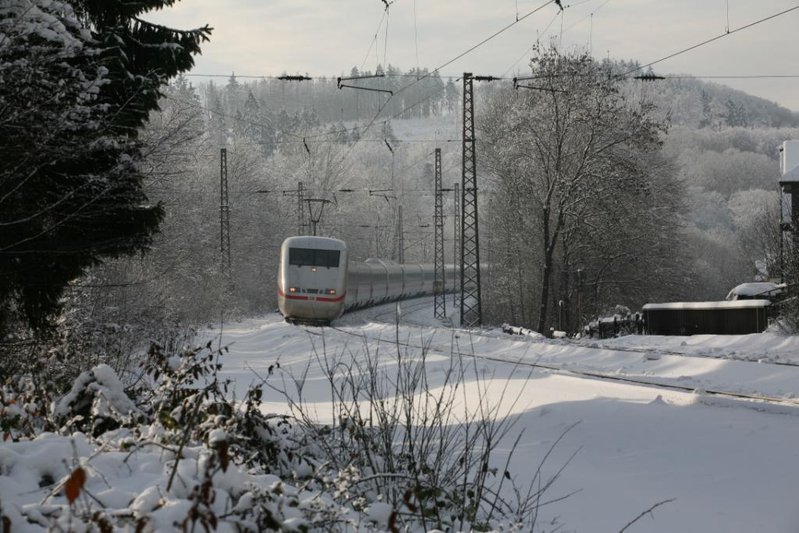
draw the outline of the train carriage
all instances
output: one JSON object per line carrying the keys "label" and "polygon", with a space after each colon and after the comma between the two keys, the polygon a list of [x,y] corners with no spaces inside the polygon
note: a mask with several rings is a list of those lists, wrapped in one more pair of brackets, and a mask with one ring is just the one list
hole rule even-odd
{"label": "train carriage", "polygon": [[[341,240],[323,237],[298,236],[286,239],[281,246],[278,279],[278,304],[280,311],[287,320],[310,323],[328,324],[346,311],[401,299],[433,294],[435,273],[433,265],[402,265],[378,259],[368,259],[364,262],[349,262],[346,244]],[[439,290],[452,285],[455,275],[455,267],[449,264],[445,268],[445,279]]]}

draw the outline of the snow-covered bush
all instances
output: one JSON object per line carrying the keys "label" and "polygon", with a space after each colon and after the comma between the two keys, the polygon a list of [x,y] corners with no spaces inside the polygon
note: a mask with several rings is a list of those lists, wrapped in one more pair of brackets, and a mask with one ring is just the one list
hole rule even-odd
{"label": "snow-covered bush", "polygon": [[628,307],[621,305],[617,305],[606,310],[601,316],[591,320],[584,330],[585,334],[590,337],[596,336],[600,338],[605,338],[636,334],[642,334],[644,325],[642,313],[633,313]]}
{"label": "snow-covered bush", "polygon": [[260,385],[251,387],[241,401],[230,397],[228,383],[218,375],[226,349],[214,349],[210,343],[202,347],[169,352],[154,343],[142,363],[138,378],[127,388],[109,365],[100,364],[78,376],[67,394],[37,397],[36,381],[22,375],[5,383],[0,393],[5,444],[0,449],[0,520],[7,529],[81,531],[135,530],[140,531],[200,530],[233,531],[333,531],[512,530],[533,525],[542,496],[558,476],[541,480],[541,470],[521,488],[510,473],[507,460],[495,465],[491,453],[512,428],[514,417],[504,416],[486,398],[465,411],[463,392],[468,382],[483,379],[477,367],[454,355],[442,387],[432,388],[425,369],[426,350],[420,356],[397,352],[401,369],[396,379],[381,371],[382,354],[368,352],[349,366],[334,358],[326,360],[337,423],[324,425],[312,419],[301,398],[290,398],[296,417],[263,413],[260,390],[285,373],[275,362]]}
{"label": "snow-covered bush", "polygon": [[30,375],[10,375],[0,386],[0,441],[14,441],[22,439],[31,439],[41,432],[55,429],[49,414],[49,408],[52,398],[51,392],[44,387],[41,382]]}
{"label": "snow-covered bush", "polygon": [[[555,479],[540,479],[540,471],[522,487],[507,468],[512,451],[504,464],[494,464],[492,455],[501,440],[508,437],[514,426],[514,419],[486,398],[476,400],[478,405],[467,406],[463,395],[468,382],[480,382],[484,379],[476,365],[454,351],[441,385],[439,376],[428,376],[426,368],[428,349],[417,355],[399,350],[394,354],[372,353],[366,348],[360,357],[317,355],[331,389],[331,406],[336,421],[332,424],[320,424],[315,416],[315,409],[303,399],[304,378],[291,376],[280,386],[268,384],[285,395],[295,415],[309,433],[315,435],[324,459],[315,476],[335,499],[368,516],[381,529],[414,531],[437,529],[448,531],[525,529],[534,524],[541,497]],[[396,377],[388,375],[383,368],[389,356],[399,367]],[[518,398],[508,398],[502,409],[511,410]],[[507,489],[516,499],[501,496]]]}
{"label": "snow-covered bush", "polygon": [[329,530],[332,523],[343,521],[354,523],[361,519],[332,497],[310,487],[321,462],[313,456],[314,445],[303,430],[288,417],[267,415],[260,411],[260,390],[253,388],[242,403],[226,397],[226,383],[217,377],[223,351],[207,346],[168,354],[154,344],[143,363],[141,377],[134,387],[126,388],[110,366],[101,364],[79,376],[68,393],[48,404],[30,376],[19,376],[4,383],[0,393],[0,423],[6,443],[0,454],[0,520],[7,529],[90,531],[128,528],[143,531],[184,530],[193,529],[232,531],[295,530]]}
{"label": "snow-covered bush", "polygon": [[57,422],[64,425],[66,429],[74,429],[96,436],[121,426],[129,427],[142,418],[142,414],[125,392],[121,382],[109,365],[99,365],[93,369],[83,373],[76,379],[70,392],[60,399],[56,405],[53,413]]}

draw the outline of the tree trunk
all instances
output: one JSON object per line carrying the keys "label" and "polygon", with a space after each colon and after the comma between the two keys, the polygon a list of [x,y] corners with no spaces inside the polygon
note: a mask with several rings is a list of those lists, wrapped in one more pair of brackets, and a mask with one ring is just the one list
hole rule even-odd
{"label": "tree trunk", "polygon": [[537,331],[543,334],[547,333],[545,329],[547,320],[549,289],[552,268],[553,256],[553,252],[551,247],[547,247],[545,254],[543,270],[539,309],[539,316],[538,320]]}
{"label": "tree trunk", "polygon": [[[542,228],[544,249],[544,262],[542,276],[537,331],[546,335],[545,327],[547,318],[548,300],[549,287],[551,274],[554,250],[554,244],[550,237],[550,219],[549,221],[550,210],[548,206],[544,208],[542,220],[543,224]],[[551,192],[547,199],[547,203],[551,197]]]}

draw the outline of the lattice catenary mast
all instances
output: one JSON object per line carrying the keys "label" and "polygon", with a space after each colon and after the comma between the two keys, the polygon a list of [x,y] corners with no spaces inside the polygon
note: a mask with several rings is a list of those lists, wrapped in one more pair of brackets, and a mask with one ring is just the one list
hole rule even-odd
{"label": "lattice catenary mast", "polygon": [[460,269],[460,248],[461,240],[460,225],[461,219],[460,198],[460,184],[456,182],[453,187],[454,194],[453,221],[454,234],[453,239],[453,261],[455,265],[456,272],[453,281],[453,286],[452,290],[453,298],[453,307],[457,307],[460,295],[459,291]]}
{"label": "lattice catenary mast", "polygon": [[444,241],[444,233],[441,165],[441,148],[435,148],[435,157],[434,178],[435,182],[434,241],[434,317],[440,319],[446,318],[445,292]]}
{"label": "lattice catenary mast", "polygon": [[461,325],[465,327],[481,326],[482,321],[479,244],[475,140],[473,98],[473,73],[463,73],[463,133],[462,137],[463,153],[462,175],[461,238],[461,299],[460,303]]}

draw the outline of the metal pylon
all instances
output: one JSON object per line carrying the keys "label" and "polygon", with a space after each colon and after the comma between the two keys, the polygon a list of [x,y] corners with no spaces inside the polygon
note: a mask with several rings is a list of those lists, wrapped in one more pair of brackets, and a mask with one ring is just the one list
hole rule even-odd
{"label": "metal pylon", "polygon": [[444,241],[444,223],[442,191],[441,160],[441,152],[440,148],[435,148],[435,169],[434,173],[435,189],[435,200],[434,223],[435,228],[434,239],[434,318],[442,319],[446,317],[445,292]]}
{"label": "metal pylon", "polygon": [[452,292],[453,298],[453,306],[457,308],[460,295],[460,276],[461,266],[460,261],[461,259],[460,254],[461,234],[460,230],[461,226],[461,208],[460,210],[461,201],[460,184],[456,182],[453,187],[454,194],[453,223],[454,234],[453,239],[453,261],[456,270],[453,282]]}
{"label": "metal pylon", "polygon": [[473,79],[471,73],[463,73],[463,144],[461,230],[461,299],[460,303],[461,325],[465,327],[473,327],[482,325],[479,245],[475,139],[473,100]]}

